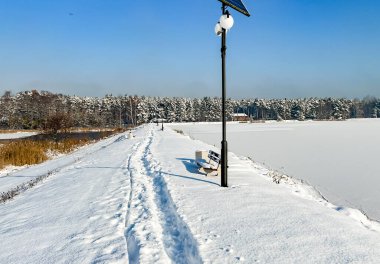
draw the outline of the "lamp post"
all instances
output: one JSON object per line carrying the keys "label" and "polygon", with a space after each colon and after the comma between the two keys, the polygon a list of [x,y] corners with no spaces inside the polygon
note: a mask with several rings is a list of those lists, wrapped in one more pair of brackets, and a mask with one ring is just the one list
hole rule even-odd
{"label": "lamp post", "polygon": [[[160,113],[161,121],[161,130],[163,131],[164,130],[163,121],[163,117],[164,109],[165,108],[162,107],[158,108],[158,109]],[[158,119],[157,121],[157,126],[158,124]]]}
{"label": "lamp post", "polygon": [[227,6],[228,6],[242,13],[247,16],[251,16],[247,10],[241,0],[219,0],[222,4],[222,15],[219,21],[215,27],[215,31],[216,35],[221,36],[221,47],[222,69],[222,130],[221,153],[221,187],[228,187],[228,150],[226,136],[226,69],[225,65],[226,55],[226,39],[227,31],[231,29],[234,23],[234,21],[228,10],[226,10]]}

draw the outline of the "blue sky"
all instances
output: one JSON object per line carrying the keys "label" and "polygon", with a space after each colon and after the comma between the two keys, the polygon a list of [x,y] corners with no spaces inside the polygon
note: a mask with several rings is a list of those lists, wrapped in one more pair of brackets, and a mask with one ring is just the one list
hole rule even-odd
{"label": "blue sky", "polygon": [[[216,0],[167,0],[161,1],[143,0],[0,0],[0,92],[7,90],[14,92],[33,89],[44,90],[66,94],[93,96],[132,94],[151,96],[178,96],[197,97],[221,95],[220,66],[220,38],[214,35],[214,27],[220,16],[220,2]],[[232,10],[235,23],[227,38],[227,95],[234,98],[293,98],[317,96],[361,98],[367,95],[380,96],[380,2],[371,0],[354,1],[350,0],[244,0],[252,15],[248,18]]]}

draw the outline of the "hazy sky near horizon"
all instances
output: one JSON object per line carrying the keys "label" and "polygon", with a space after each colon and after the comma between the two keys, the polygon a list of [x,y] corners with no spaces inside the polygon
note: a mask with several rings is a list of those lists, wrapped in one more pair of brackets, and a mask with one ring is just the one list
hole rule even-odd
{"label": "hazy sky near horizon", "polygon": [[[35,89],[67,94],[94,96],[132,94],[151,96],[184,96],[188,97],[221,96],[221,75],[220,38],[214,35],[214,27],[220,16],[220,2],[216,0],[165,0],[161,1],[101,0],[0,0],[0,93],[10,89],[13,93],[25,90]],[[252,16],[248,18],[232,10],[235,24],[227,37],[227,96],[235,98],[261,98],[336,97],[361,98],[367,95],[380,96],[380,2],[371,0],[317,0],[244,0]]]}

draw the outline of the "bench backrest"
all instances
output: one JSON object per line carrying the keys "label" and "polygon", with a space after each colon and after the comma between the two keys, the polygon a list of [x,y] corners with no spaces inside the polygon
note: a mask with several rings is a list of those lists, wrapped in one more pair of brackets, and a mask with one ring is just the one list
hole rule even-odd
{"label": "bench backrest", "polygon": [[211,150],[210,150],[208,154],[208,158],[218,164],[219,164],[221,159],[221,155]]}

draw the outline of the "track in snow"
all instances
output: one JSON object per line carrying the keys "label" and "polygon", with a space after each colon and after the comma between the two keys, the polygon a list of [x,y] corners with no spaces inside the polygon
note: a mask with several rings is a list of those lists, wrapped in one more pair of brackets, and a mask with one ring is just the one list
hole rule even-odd
{"label": "track in snow", "polygon": [[152,156],[150,149],[153,139],[154,130],[151,130],[148,137],[141,143],[134,146],[134,151],[128,159],[128,171],[131,182],[131,188],[126,219],[126,228],[125,235],[130,263],[149,263],[158,261],[162,262],[185,263],[203,263],[199,253],[197,243],[187,225],[178,214],[176,207],[172,200],[163,177],[160,171],[159,165]]}

